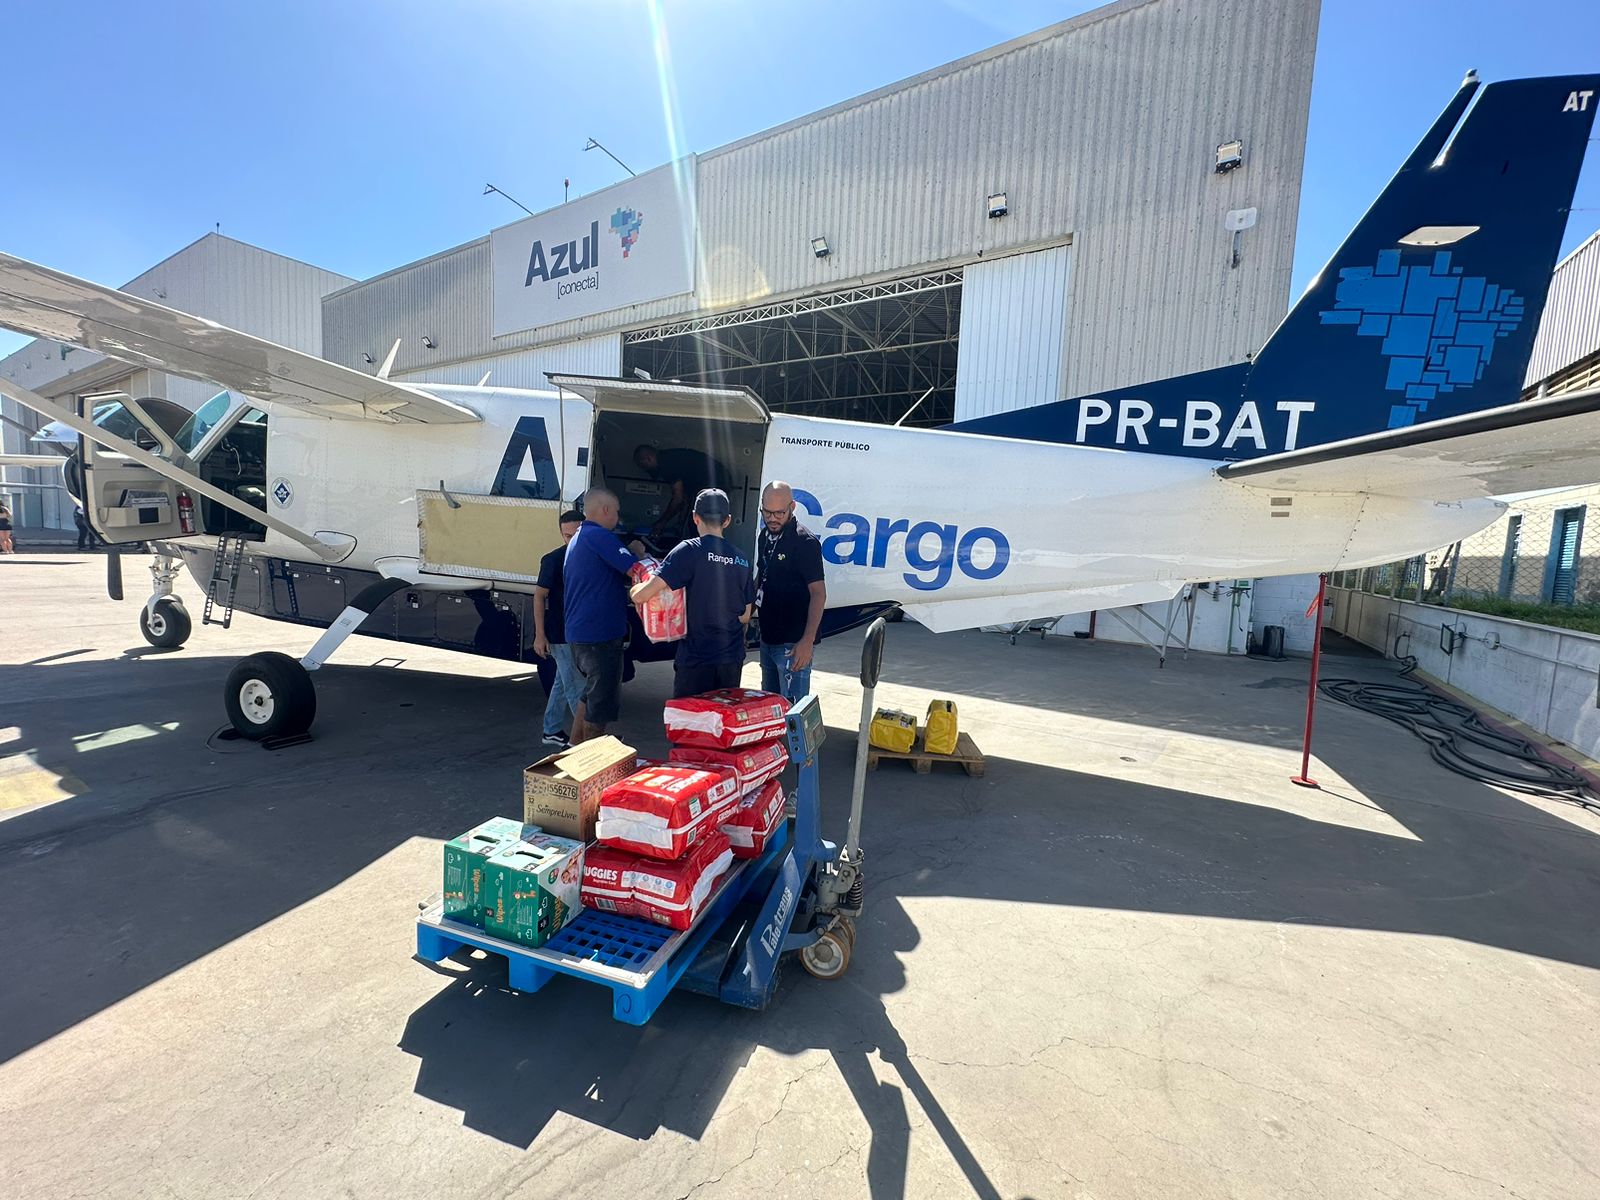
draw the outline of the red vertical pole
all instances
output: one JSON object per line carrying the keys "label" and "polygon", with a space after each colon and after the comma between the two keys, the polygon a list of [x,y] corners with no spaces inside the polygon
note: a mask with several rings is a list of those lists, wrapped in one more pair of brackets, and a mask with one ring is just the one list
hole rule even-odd
{"label": "red vertical pole", "polygon": [[1303,740],[1302,767],[1299,774],[1291,778],[1291,782],[1302,787],[1319,788],[1320,784],[1309,777],[1309,762],[1322,642],[1324,605],[1328,574],[1324,572],[1320,575],[1315,610],[1316,619]]}

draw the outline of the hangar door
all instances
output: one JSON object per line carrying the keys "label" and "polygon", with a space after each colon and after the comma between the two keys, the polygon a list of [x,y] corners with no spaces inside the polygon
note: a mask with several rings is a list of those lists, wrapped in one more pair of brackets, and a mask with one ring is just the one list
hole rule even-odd
{"label": "hangar door", "polygon": [[652,378],[702,386],[749,388],[774,411],[828,418],[893,423],[907,416],[907,425],[942,425],[954,420],[957,371],[957,343],[962,321],[962,271],[957,268],[660,325],[624,334],[623,375],[644,371]]}
{"label": "hangar door", "polygon": [[1071,264],[1071,245],[976,263],[966,268],[959,333],[961,355],[954,396],[954,420],[960,421],[1055,401],[1060,397]]}

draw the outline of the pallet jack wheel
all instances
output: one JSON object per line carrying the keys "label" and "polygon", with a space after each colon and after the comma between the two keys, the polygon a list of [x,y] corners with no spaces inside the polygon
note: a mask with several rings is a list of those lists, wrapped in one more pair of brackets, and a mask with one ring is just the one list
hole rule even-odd
{"label": "pallet jack wheel", "polygon": [[848,966],[852,943],[836,929],[825,932],[815,943],[801,949],[799,953],[802,965],[809,974],[821,980],[833,980],[842,976]]}
{"label": "pallet jack wheel", "polygon": [[846,916],[841,916],[834,930],[844,935],[850,953],[853,954],[856,938],[856,926],[853,918]]}

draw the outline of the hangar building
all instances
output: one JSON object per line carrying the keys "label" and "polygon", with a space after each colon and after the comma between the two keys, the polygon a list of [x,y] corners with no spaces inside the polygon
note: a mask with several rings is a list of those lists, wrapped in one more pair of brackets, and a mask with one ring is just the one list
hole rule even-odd
{"label": "hangar building", "polygon": [[[1236,361],[1262,344],[1287,307],[1318,16],[1317,5],[1253,0],[1125,0],[737,142],[679,160],[331,295],[323,302],[324,356],[358,368],[401,339],[396,378],[473,383],[488,369],[499,386],[545,386],[544,371],[629,372],[750,385],[774,410],[894,422],[930,387],[912,422],[938,424]],[[598,268],[593,240],[617,241],[629,216],[639,218],[627,266]],[[1256,223],[1234,238],[1228,214],[1251,211]]]}
{"label": "hangar building", "polygon": [[[742,140],[678,160],[330,295],[323,302],[323,355],[366,370],[399,340],[396,379],[545,387],[545,373],[628,374],[751,387],[774,410],[862,420],[937,425],[1234,362],[1260,347],[1287,309],[1319,6],[1259,0],[1124,0]],[[1221,650],[1242,615],[1234,604],[1202,606],[1194,644]],[[1010,481],[973,479],[961,486],[996,487]]]}

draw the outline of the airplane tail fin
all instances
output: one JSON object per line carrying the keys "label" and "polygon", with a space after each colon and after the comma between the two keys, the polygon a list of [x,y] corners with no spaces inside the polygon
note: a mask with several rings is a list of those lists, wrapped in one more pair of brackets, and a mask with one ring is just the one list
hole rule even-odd
{"label": "airplane tail fin", "polygon": [[978,433],[1201,458],[1239,460],[1449,418],[1513,403],[1518,400],[1600,98],[1600,75],[1522,79],[1481,86],[1472,74],[1341,247],[1252,361],[959,423],[952,428]]}
{"label": "airplane tail fin", "polygon": [[1450,417],[1514,402],[1519,396],[1600,98],[1600,76],[1549,77],[1500,82],[1481,87],[1471,74],[1378,199],[1255,358],[1244,391],[1264,412],[1284,400],[1314,403],[1301,411],[1297,442],[1302,447]]}

